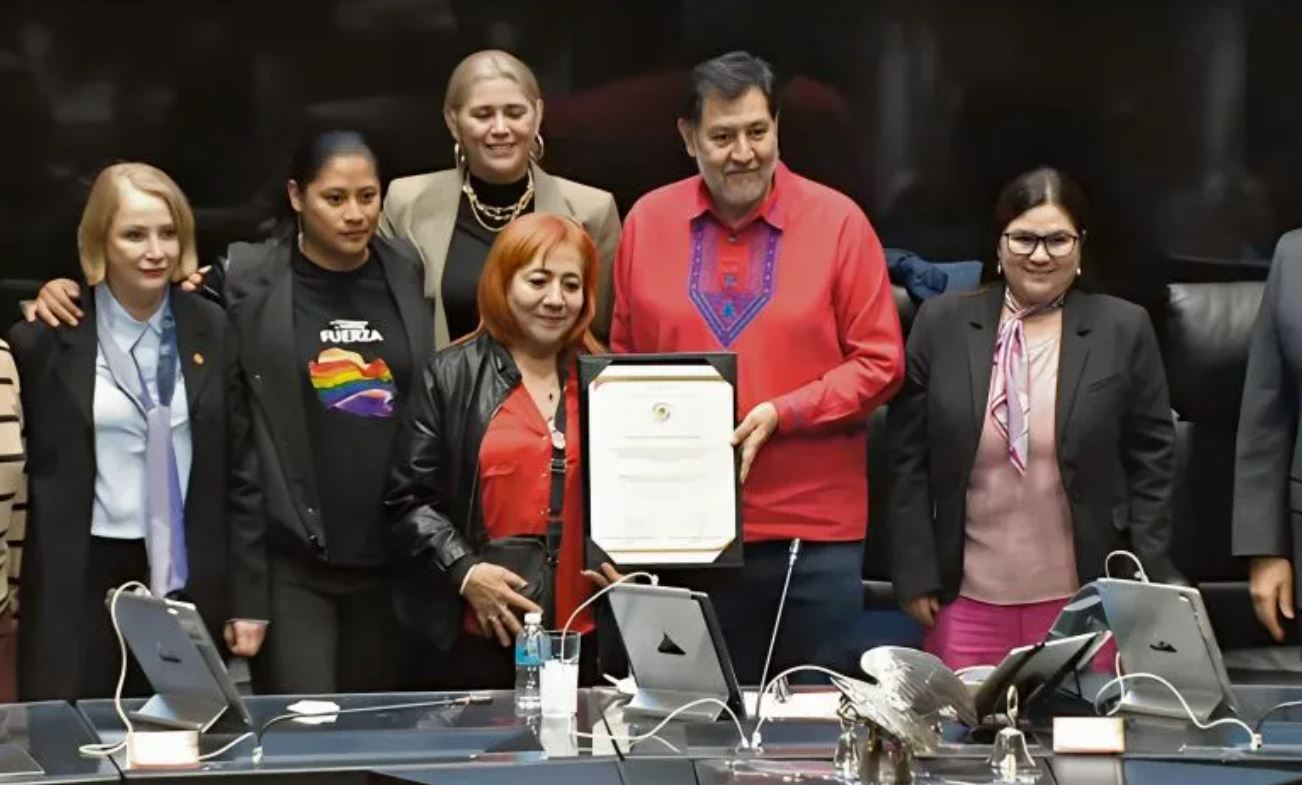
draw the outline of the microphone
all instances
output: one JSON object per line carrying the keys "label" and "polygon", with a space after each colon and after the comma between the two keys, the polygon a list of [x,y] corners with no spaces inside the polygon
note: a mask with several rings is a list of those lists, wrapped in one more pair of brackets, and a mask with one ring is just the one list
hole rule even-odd
{"label": "microphone", "polygon": [[[802,542],[800,538],[792,539],[789,550],[788,564],[783,587],[767,653],[761,676],[755,710],[756,720],[762,720],[761,707],[767,689],[767,677],[777,638],[783,616],[793,570],[801,548]],[[759,738],[753,738],[752,743],[757,749],[759,746]]]}

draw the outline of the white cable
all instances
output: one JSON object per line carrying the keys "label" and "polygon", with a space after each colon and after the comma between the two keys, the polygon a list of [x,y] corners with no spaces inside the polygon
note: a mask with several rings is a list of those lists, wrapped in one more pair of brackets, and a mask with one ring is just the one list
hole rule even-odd
{"label": "white cable", "polygon": [[594,593],[574,610],[561,630],[562,641],[568,635],[570,627],[581,611],[588,607],[599,598],[608,592],[616,586],[638,577],[644,577],[651,581],[652,585],[658,585],[659,577],[650,573],[640,571],[627,574],[618,580],[609,584],[605,587]]}
{"label": "white cable", "polygon": [[[1094,711],[1100,712],[1099,697],[1111,687],[1115,685],[1119,686],[1129,680],[1145,678],[1159,682],[1174,694],[1194,725],[1202,731],[1225,725],[1233,725],[1241,728],[1249,734],[1249,749],[1258,750],[1263,746],[1262,737],[1244,722],[1236,718],[1224,718],[1207,723],[1203,723],[1197,718],[1181,693],[1166,679],[1151,673],[1134,673],[1115,677],[1100,688],[1093,701]],[[1121,706],[1120,700],[1103,716],[1114,716]]]}
{"label": "white cable", "polygon": [[[760,694],[771,690],[780,680],[791,674],[804,671],[817,672],[844,680],[853,680],[853,678],[824,667],[812,665],[800,665],[786,669],[771,680],[768,686],[757,695],[756,706],[760,706]],[[756,726],[752,734],[750,745],[755,748],[759,748],[761,744],[760,730],[768,718],[763,716],[758,716]]]}
{"label": "white cable", "polygon": [[695,706],[705,704],[715,704],[721,707],[733,721],[739,736],[739,744],[742,749],[749,749],[750,746],[738,717],[727,703],[716,698],[701,698],[679,706],[648,732],[634,736],[590,733],[575,731],[575,737],[594,739],[601,738],[607,738],[613,741],[622,741],[629,744],[635,744],[653,738],[671,721],[679,714]]}
{"label": "white cable", "polygon": [[226,745],[215,751],[198,756],[198,761],[205,761],[220,756],[234,747],[247,739],[255,738],[256,734],[250,731],[239,736]]}
{"label": "white cable", "polygon": [[1140,580],[1145,583],[1149,583],[1150,580],[1139,558],[1132,552],[1125,550],[1113,550],[1106,556],[1104,565],[1105,569],[1105,577],[1112,578],[1109,567],[1112,559],[1117,556],[1123,556],[1127,557],[1133,562],[1137,569],[1137,575]]}
{"label": "white cable", "polygon": [[1280,711],[1287,709],[1296,708],[1302,705],[1302,700],[1295,700],[1291,701],[1286,701],[1275,705],[1266,710],[1258,719],[1256,725],[1259,731],[1267,717]]}
{"label": "white cable", "polygon": [[111,622],[118,641],[121,659],[121,667],[114,697],[114,705],[117,713],[126,730],[123,740],[115,744],[92,744],[82,745],[78,748],[79,754],[96,757],[109,757],[119,752],[127,746],[127,740],[134,731],[133,726],[124,709],[122,702],[122,694],[124,687],[128,664],[126,644],[120,628],[117,616],[117,604],[120,596],[124,591],[137,588],[150,596],[148,587],[138,581],[129,581],[116,588],[112,596],[109,609]]}

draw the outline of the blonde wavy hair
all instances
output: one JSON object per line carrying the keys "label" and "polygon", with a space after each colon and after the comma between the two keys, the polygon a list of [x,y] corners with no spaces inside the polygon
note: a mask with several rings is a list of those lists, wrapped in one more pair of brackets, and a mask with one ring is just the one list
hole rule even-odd
{"label": "blonde wavy hair", "polygon": [[88,285],[97,285],[104,280],[107,266],[106,251],[109,230],[119,207],[123,188],[128,186],[161,199],[167,204],[174,220],[180,247],[179,261],[171,275],[172,282],[181,282],[197,269],[197,257],[194,214],[187,199],[176,183],[164,172],[148,164],[135,162],[113,164],[100,172],[93,183],[78,229],[78,247],[81,267]]}

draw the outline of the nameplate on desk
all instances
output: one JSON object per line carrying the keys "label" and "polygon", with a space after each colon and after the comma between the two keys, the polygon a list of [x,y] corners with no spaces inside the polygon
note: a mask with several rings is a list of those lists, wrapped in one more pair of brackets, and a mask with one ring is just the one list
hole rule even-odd
{"label": "nameplate on desk", "polygon": [[193,730],[165,730],[149,731],[137,730],[128,733],[126,747],[127,767],[132,770],[154,768],[178,768],[197,767],[199,763],[199,751],[198,732]]}
{"label": "nameplate on desk", "polygon": [[1053,717],[1053,748],[1055,753],[1080,754],[1106,754],[1123,753],[1125,749],[1124,720],[1119,717]]}

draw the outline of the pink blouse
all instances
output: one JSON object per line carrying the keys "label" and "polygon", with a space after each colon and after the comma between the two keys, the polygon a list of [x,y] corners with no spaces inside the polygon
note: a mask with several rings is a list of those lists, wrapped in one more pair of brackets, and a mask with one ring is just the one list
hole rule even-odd
{"label": "pink blouse", "polygon": [[963,582],[959,591],[963,596],[986,603],[1006,605],[1034,603],[1071,596],[1078,587],[1075,562],[1071,511],[1059,472],[1055,440],[1056,393],[1060,339],[1057,333],[1028,346],[1030,377],[1029,457],[1024,477],[1019,475],[1009,461],[1006,443],[996,429],[988,408],[966,494],[967,515]]}

